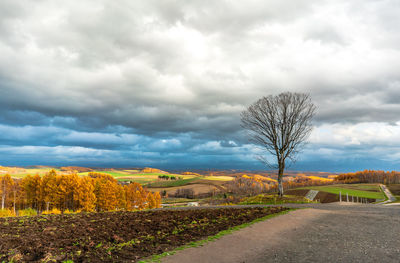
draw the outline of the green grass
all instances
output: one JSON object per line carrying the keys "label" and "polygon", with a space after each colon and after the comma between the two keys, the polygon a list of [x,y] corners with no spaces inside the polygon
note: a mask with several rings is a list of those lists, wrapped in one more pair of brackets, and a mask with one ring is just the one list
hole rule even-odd
{"label": "green grass", "polygon": [[[341,192],[342,196],[345,196],[347,194],[350,196],[360,197],[374,199],[385,199],[385,196],[380,189],[380,188],[377,184],[373,185],[369,184],[348,184],[344,185],[341,184],[339,185],[314,186],[299,188],[297,189],[309,189],[327,192],[335,194],[339,194]],[[370,191],[373,190],[375,191]]]}
{"label": "green grass", "polygon": [[133,179],[132,178],[128,179],[124,179],[121,178],[117,179],[117,181],[126,182],[133,182],[138,183],[144,185],[142,184],[147,184],[152,182],[154,180],[148,179],[135,179],[137,178]]}
{"label": "green grass", "polygon": [[[93,171],[91,172],[99,173],[108,174],[114,177],[142,177],[146,178],[147,177],[153,180],[158,178],[158,176],[166,176],[164,175],[170,176],[181,177],[184,179],[192,178],[196,176],[192,175],[186,175],[174,174],[154,173],[143,173],[129,172],[129,170],[126,170],[122,171]],[[90,172],[81,172],[83,173],[79,173],[79,175],[86,176]]]}
{"label": "green grass", "polygon": [[174,249],[174,250],[166,252],[163,253],[158,255],[154,255],[149,259],[147,259],[139,261],[139,263],[143,263],[160,262],[162,258],[167,256],[172,255],[181,250],[188,248],[194,247],[198,247],[207,243],[210,242],[217,240],[224,236],[232,233],[238,230],[242,229],[259,222],[275,217],[281,215],[286,214],[292,211],[297,210],[292,208],[291,209],[259,218],[247,223],[233,227],[230,228],[226,230],[224,230],[216,234],[217,235],[210,236],[205,239],[200,240],[192,242]]}
{"label": "green grass", "polygon": [[391,203],[400,203],[400,196],[399,195],[395,195],[393,196],[397,199],[393,202],[388,202]]}
{"label": "green grass", "polygon": [[202,177],[196,177],[187,179],[176,180],[160,181],[148,184],[147,187],[157,188],[162,187],[171,187],[182,186],[195,181],[199,179],[202,179]]}
{"label": "green grass", "polygon": [[197,202],[201,200],[202,199],[196,199],[180,198],[162,198],[162,204],[173,204],[178,203],[193,202]]}

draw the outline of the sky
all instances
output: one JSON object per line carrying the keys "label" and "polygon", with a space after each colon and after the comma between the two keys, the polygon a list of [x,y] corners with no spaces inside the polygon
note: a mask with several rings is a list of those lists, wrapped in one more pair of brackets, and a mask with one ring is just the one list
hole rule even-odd
{"label": "sky", "polygon": [[309,142],[289,169],[300,170],[341,172],[368,169],[399,170],[400,160],[400,19],[400,2],[396,0],[276,0],[244,1],[164,0],[129,1],[83,0],[64,1],[42,0],[35,1],[1,0],[0,5],[0,165],[73,165],[107,167],[154,167],[168,169],[267,169],[255,157],[261,150],[251,143],[240,125],[240,112],[263,96],[274,95],[287,91],[309,93],[317,109]]}

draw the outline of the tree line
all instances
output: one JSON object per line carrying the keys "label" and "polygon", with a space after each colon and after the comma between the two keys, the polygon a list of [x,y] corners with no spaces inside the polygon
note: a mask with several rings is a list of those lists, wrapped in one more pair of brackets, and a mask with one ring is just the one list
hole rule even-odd
{"label": "tree line", "polygon": [[363,170],[365,171],[360,171],[353,173],[345,173],[338,175],[335,179],[336,182],[343,183],[370,183],[393,184],[399,184],[400,182],[400,172],[395,171],[391,171],[373,170]]}
{"label": "tree line", "polygon": [[158,192],[153,194],[145,189],[138,183],[132,183],[122,186],[111,175],[100,173],[91,172],[86,176],[80,177],[76,173],[64,174],[57,174],[55,170],[51,170],[42,177],[37,174],[33,176],[28,175],[21,179],[14,179],[8,174],[0,177],[1,209],[13,209],[14,213],[18,210],[30,208],[37,210],[39,212],[55,209],[62,211],[68,210],[73,211],[97,212],[119,210],[133,210],[151,208],[156,208],[161,206],[161,198]]}
{"label": "tree line", "polygon": [[[274,193],[279,191],[277,183],[265,182],[261,179],[257,179],[257,177],[243,176],[237,176],[234,180],[230,181],[226,184],[229,193],[232,193],[245,196],[250,196],[257,195],[263,193]],[[287,190],[301,187],[314,186],[333,184],[335,182],[332,180],[327,180],[323,178],[319,179],[310,177],[302,176],[290,180],[284,181],[282,184],[283,189]]]}

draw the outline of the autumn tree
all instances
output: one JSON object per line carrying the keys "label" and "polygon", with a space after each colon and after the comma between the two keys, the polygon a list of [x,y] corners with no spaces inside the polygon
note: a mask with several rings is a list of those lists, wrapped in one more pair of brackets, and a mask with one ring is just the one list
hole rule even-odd
{"label": "autumn tree", "polygon": [[21,186],[20,184],[21,180],[13,180],[13,183],[11,187],[12,196],[13,204],[13,211],[15,215],[16,213],[16,207],[18,200],[18,196],[20,195],[21,191]]}
{"label": "autumn tree", "polygon": [[95,210],[96,202],[96,196],[94,192],[94,179],[90,177],[86,176],[79,181],[79,185],[76,197],[80,208],[85,212],[91,212]]}
{"label": "autumn tree", "polygon": [[150,191],[147,195],[146,201],[147,207],[151,209],[156,207],[156,201],[153,194]]}
{"label": "autumn tree", "polygon": [[51,171],[45,174],[42,179],[41,189],[42,194],[42,198],[43,202],[45,202],[46,211],[49,211],[50,207],[50,204],[55,201],[57,190],[57,175],[55,170],[51,170]]}
{"label": "autumn tree", "polygon": [[155,208],[161,208],[161,197],[159,192],[155,192],[154,194],[155,204]]}
{"label": "autumn tree", "polygon": [[117,198],[118,202],[117,206],[119,210],[126,210],[127,203],[126,200],[126,194],[125,190],[123,186],[118,184],[117,187]]}
{"label": "autumn tree", "polygon": [[126,186],[120,185],[112,176],[102,173],[89,173],[89,176],[80,177],[75,173],[61,174],[57,174],[55,170],[52,170],[42,177],[37,174],[35,176],[27,175],[22,179],[14,180],[8,175],[0,177],[0,194],[2,198],[2,205],[3,209],[13,207],[15,213],[18,206],[23,209],[28,207],[36,209],[39,211],[54,209],[55,208],[64,211],[67,209],[76,211],[81,210],[86,212],[99,211],[126,210],[152,208],[161,206],[161,198],[158,193],[152,194],[137,183],[132,183]]}
{"label": "autumn tree", "polygon": [[[249,106],[246,110],[241,113],[242,126],[248,130],[251,141],[262,147],[261,148],[266,152],[257,158],[270,167],[274,169],[278,168],[278,190],[279,196],[283,196],[283,177],[287,159],[294,161],[297,154],[304,144],[312,130],[312,126],[311,122],[316,108],[308,94],[286,92],[275,96],[271,95],[260,99]],[[270,162],[267,157],[267,153],[275,157],[276,162]]]}
{"label": "autumn tree", "polygon": [[141,209],[145,208],[146,200],[147,195],[146,194],[144,190],[140,184],[133,182],[126,186],[125,185],[126,199],[126,204],[127,210],[130,210]]}
{"label": "autumn tree", "polygon": [[22,184],[25,201],[26,204],[30,207],[39,210],[39,204],[41,200],[41,177],[37,174],[34,176],[28,175],[23,178],[22,180]]}
{"label": "autumn tree", "polygon": [[2,201],[1,202],[1,208],[4,209],[5,209],[6,202],[7,198],[11,192],[12,188],[12,187],[14,184],[14,183],[10,175],[8,173],[0,178],[0,188]]}
{"label": "autumn tree", "polygon": [[97,211],[110,211],[115,209],[118,205],[118,188],[117,181],[111,176],[106,174],[96,173],[89,173],[89,177],[94,178],[94,192],[96,196],[96,207]]}

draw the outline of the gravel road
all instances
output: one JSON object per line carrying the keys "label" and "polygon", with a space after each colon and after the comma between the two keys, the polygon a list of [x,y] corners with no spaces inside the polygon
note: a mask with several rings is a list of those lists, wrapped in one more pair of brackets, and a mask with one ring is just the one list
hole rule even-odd
{"label": "gravel road", "polygon": [[223,237],[216,241],[207,243],[201,247],[185,249],[163,259],[162,262],[185,263],[204,263],[211,262],[215,263],[234,262],[244,263],[279,262],[393,262],[400,262],[400,207],[358,204],[335,204],[328,204],[292,205],[294,207],[309,207],[309,209],[301,209],[256,224]]}
{"label": "gravel road", "polygon": [[380,203],[383,204],[396,201],[396,199],[392,194],[389,189],[385,185],[381,184],[380,186],[382,190],[388,198],[388,200],[384,202]]}

